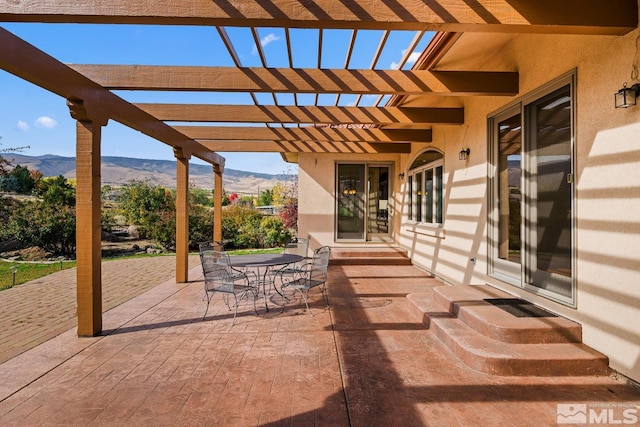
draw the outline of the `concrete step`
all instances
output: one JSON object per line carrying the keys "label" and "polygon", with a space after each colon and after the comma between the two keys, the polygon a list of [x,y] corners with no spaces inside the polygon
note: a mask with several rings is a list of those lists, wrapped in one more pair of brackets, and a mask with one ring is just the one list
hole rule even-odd
{"label": "concrete step", "polygon": [[[440,288],[457,288],[448,286],[435,288],[434,292],[414,293],[407,296],[409,308],[419,321],[423,323],[465,364],[480,371],[497,375],[522,376],[564,376],[607,375],[609,371],[607,357],[579,342],[571,342],[575,337],[575,332],[557,332],[548,330],[540,324],[540,318],[519,318],[520,324],[513,322],[502,314],[503,310],[483,300],[488,297],[494,297],[493,288],[489,289],[450,291]],[[550,341],[549,336],[563,336],[565,333],[569,340],[561,341]],[[486,307],[480,310],[465,310],[470,307]],[[555,327],[562,330],[564,325],[565,320]],[[521,331],[526,338],[520,339],[517,335]],[[539,331],[532,333],[528,329],[536,330],[543,329],[543,334]],[[453,299],[453,293],[458,297],[467,299]],[[480,292],[483,298],[478,298],[476,292]],[[500,292],[496,290],[498,296],[502,296]],[[449,305],[443,303],[444,298]]]}
{"label": "concrete step", "polygon": [[433,295],[435,302],[446,309],[475,330],[492,339],[505,342],[538,344],[547,343],[582,343],[582,335],[581,326],[577,323],[549,312],[543,309],[490,286],[486,285],[476,285],[474,286],[444,286],[435,288]]}
{"label": "concrete step", "polygon": [[411,260],[408,258],[406,250],[395,248],[332,248],[330,262],[331,265],[411,265]]}

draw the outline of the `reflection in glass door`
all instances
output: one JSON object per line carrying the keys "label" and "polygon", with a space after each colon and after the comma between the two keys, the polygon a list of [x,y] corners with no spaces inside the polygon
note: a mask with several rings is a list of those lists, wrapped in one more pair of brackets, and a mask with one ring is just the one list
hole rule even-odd
{"label": "reflection in glass door", "polygon": [[355,164],[338,164],[336,180],[336,239],[362,241],[374,239],[383,239],[389,235],[390,229],[389,204],[390,188],[390,166]]}
{"label": "reflection in glass door", "polygon": [[362,164],[339,164],[337,167],[337,187],[336,191],[337,199],[336,215],[337,239],[342,240],[365,240],[365,173],[366,165]]}
{"label": "reflection in glass door", "polygon": [[368,239],[375,235],[388,235],[389,231],[389,215],[388,211],[389,195],[389,167],[385,166],[368,166],[368,216],[367,227]]}
{"label": "reflection in glass door", "polygon": [[572,299],[572,217],[572,123],[571,88],[567,86],[554,92],[529,106],[530,132],[530,142],[527,147],[529,195],[527,209],[532,224],[528,231],[528,261],[526,265],[527,282],[532,286],[545,291],[568,299]]}

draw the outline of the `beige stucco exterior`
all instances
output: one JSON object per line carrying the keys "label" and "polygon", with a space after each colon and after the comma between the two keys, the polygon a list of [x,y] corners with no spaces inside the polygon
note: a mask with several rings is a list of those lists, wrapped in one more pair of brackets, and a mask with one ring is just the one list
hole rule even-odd
{"label": "beige stucco exterior", "polygon": [[[393,161],[393,243],[408,250],[414,264],[431,272],[451,284],[489,284],[583,324],[583,342],[609,356],[611,368],[628,377],[640,382],[640,105],[626,109],[614,109],[614,94],[624,83],[633,84],[631,74],[634,66],[640,66],[640,31],[636,30],[624,36],[521,35],[498,35],[465,33],[437,66],[441,69],[507,70],[520,72],[520,94],[515,97],[472,97],[447,100],[447,104],[465,107],[465,124],[461,126],[433,126],[433,144],[412,144],[412,154],[363,156],[301,153],[299,157],[299,226],[301,235],[311,234],[313,247],[321,245],[347,246],[334,240],[335,162]],[[575,306],[561,304],[488,276],[488,153],[487,118],[500,109],[556,79],[573,71],[576,78],[575,112],[576,118],[574,202],[575,264],[576,293]],[[406,222],[406,180],[399,179],[398,174],[406,171],[416,155],[427,147],[434,147],[444,152],[444,223],[442,227],[415,226]],[[469,146],[471,154],[467,161],[458,160],[458,151]],[[409,100],[412,105],[433,104],[433,98]]]}

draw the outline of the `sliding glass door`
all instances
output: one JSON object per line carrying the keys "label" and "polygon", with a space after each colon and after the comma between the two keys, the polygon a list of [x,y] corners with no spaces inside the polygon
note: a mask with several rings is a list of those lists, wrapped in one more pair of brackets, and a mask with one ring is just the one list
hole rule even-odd
{"label": "sliding glass door", "polygon": [[518,103],[489,118],[492,165],[489,172],[492,181],[490,198],[491,212],[489,218],[490,276],[572,306],[575,302],[574,263],[574,245],[573,142],[575,133],[574,120],[574,76],[570,75],[524,98]]}
{"label": "sliding glass door", "polygon": [[388,237],[390,229],[389,206],[390,184],[390,166],[359,164],[338,164],[336,168],[336,240],[353,241],[363,241]]}

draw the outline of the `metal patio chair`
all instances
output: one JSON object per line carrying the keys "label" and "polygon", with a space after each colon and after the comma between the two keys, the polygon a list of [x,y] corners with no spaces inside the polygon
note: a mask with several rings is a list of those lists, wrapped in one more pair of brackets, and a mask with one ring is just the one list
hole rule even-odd
{"label": "metal patio chair", "polygon": [[214,242],[202,242],[198,244],[200,254],[205,251],[216,251],[223,252],[224,250],[224,246],[222,242],[216,241],[212,241]]}
{"label": "metal patio chair", "polygon": [[245,272],[234,269],[230,266],[229,257],[227,253],[221,251],[209,250],[203,250],[200,254],[202,269],[203,269],[205,294],[207,298],[207,307],[202,319],[205,319],[207,314],[210,302],[215,292],[222,293],[225,304],[231,311],[230,298],[231,294],[234,299],[234,315],[232,325],[234,325],[236,321],[238,306],[241,301],[246,298],[253,297],[254,310],[257,314],[256,301],[258,294],[258,288],[254,285],[256,281],[251,281]]}
{"label": "metal patio chair", "polygon": [[[283,294],[288,289],[292,289],[299,292],[310,315],[314,316],[308,305],[308,292],[315,287],[319,288],[329,308],[329,301],[326,289],[327,273],[331,248],[328,246],[322,246],[314,251],[311,261],[301,266],[299,276],[292,280],[282,284],[282,290]],[[283,312],[286,306],[287,299],[285,296],[282,310]]]}
{"label": "metal patio chair", "polygon": [[[287,281],[289,281],[299,276],[304,272],[300,268],[308,262],[308,250],[310,241],[309,237],[303,238],[296,237],[286,243],[282,253],[289,254],[294,254],[302,256],[307,260],[301,262],[287,265],[271,273],[275,284],[275,279],[279,278],[281,286]],[[276,291],[282,295],[282,294],[276,287]]]}

